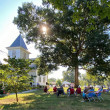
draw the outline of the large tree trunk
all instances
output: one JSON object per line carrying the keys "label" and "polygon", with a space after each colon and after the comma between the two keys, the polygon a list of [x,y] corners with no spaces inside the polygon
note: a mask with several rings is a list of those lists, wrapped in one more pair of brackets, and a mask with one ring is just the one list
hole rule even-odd
{"label": "large tree trunk", "polygon": [[18,96],[16,91],[16,100],[18,103]]}
{"label": "large tree trunk", "polygon": [[79,74],[78,69],[78,65],[76,65],[75,68],[75,87],[79,86],[79,82],[78,78]]}

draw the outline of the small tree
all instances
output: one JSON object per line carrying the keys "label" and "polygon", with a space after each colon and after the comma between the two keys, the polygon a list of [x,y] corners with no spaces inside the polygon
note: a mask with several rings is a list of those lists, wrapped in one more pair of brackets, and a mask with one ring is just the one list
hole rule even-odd
{"label": "small tree", "polygon": [[31,80],[31,78],[28,73],[31,69],[29,66],[31,64],[31,60],[26,60],[28,59],[24,60],[26,59],[22,59],[8,58],[10,59],[5,59],[5,61],[9,64],[0,64],[0,74],[1,72],[0,77],[1,81],[6,84],[9,90],[14,92],[16,95],[16,100],[18,103],[18,96],[17,94],[19,90],[28,89],[26,88],[30,87],[30,83],[29,83]]}
{"label": "small tree", "polygon": [[61,86],[62,82],[59,78],[56,82],[57,85],[60,86]]}

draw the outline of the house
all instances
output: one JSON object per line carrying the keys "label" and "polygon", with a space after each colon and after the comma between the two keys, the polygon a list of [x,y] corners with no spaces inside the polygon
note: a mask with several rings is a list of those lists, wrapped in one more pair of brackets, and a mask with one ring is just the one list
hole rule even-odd
{"label": "house", "polygon": [[[16,59],[20,58],[20,59],[24,58],[25,59],[29,59],[29,56],[30,52],[29,52],[25,43],[21,35],[19,35],[12,44],[8,47],[7,46],[8,52],[8,57],[9,55],[11,59],[12,58],[15,57]],[[30,67],[34,67],[35,68],[31,70],[28,74],[31,76],[33,76],[33,82],[31,82],[29,83],[33,86],[37,86],[38,84],[42,86],[45,86],[47,81],[48,77],[47,75],[40,75],[40,77],[37,73],[37,68],[35,64],[33,62],[30,66]],[[33,60],[36,58],[32,59]]]}

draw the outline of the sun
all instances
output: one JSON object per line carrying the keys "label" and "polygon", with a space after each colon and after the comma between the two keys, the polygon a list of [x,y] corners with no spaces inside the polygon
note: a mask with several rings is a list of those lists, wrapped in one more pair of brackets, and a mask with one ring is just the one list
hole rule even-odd
{"label": "sun", "polygon": [[44,34],[45,32],[46,34],[47,29],[44,25],[42,28]]}

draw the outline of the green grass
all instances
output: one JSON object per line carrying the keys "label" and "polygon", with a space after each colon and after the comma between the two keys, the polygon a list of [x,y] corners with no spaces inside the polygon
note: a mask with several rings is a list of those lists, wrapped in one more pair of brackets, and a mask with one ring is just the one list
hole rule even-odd
{"label": "green grass", "polygon": [[104,101],[98,102],[80,102],[82,101],[82,97],[80,96],[75,97],[75,96],[70,97],[64,96],[63,95],[57,98],[57,96],[56,95],[52,93],[53,94],[47,94],[43,93],[43,90],[39,90],[35,91],[31,93],[20,94],[18,95],[19,99],[19,103],[16,103],[15,96],[16,95],[11,95],[3,97],[5,98],[0,98],[0,110],[110,110],[110,93],[108,94],[103,93],[102,96],[104,99]]}

